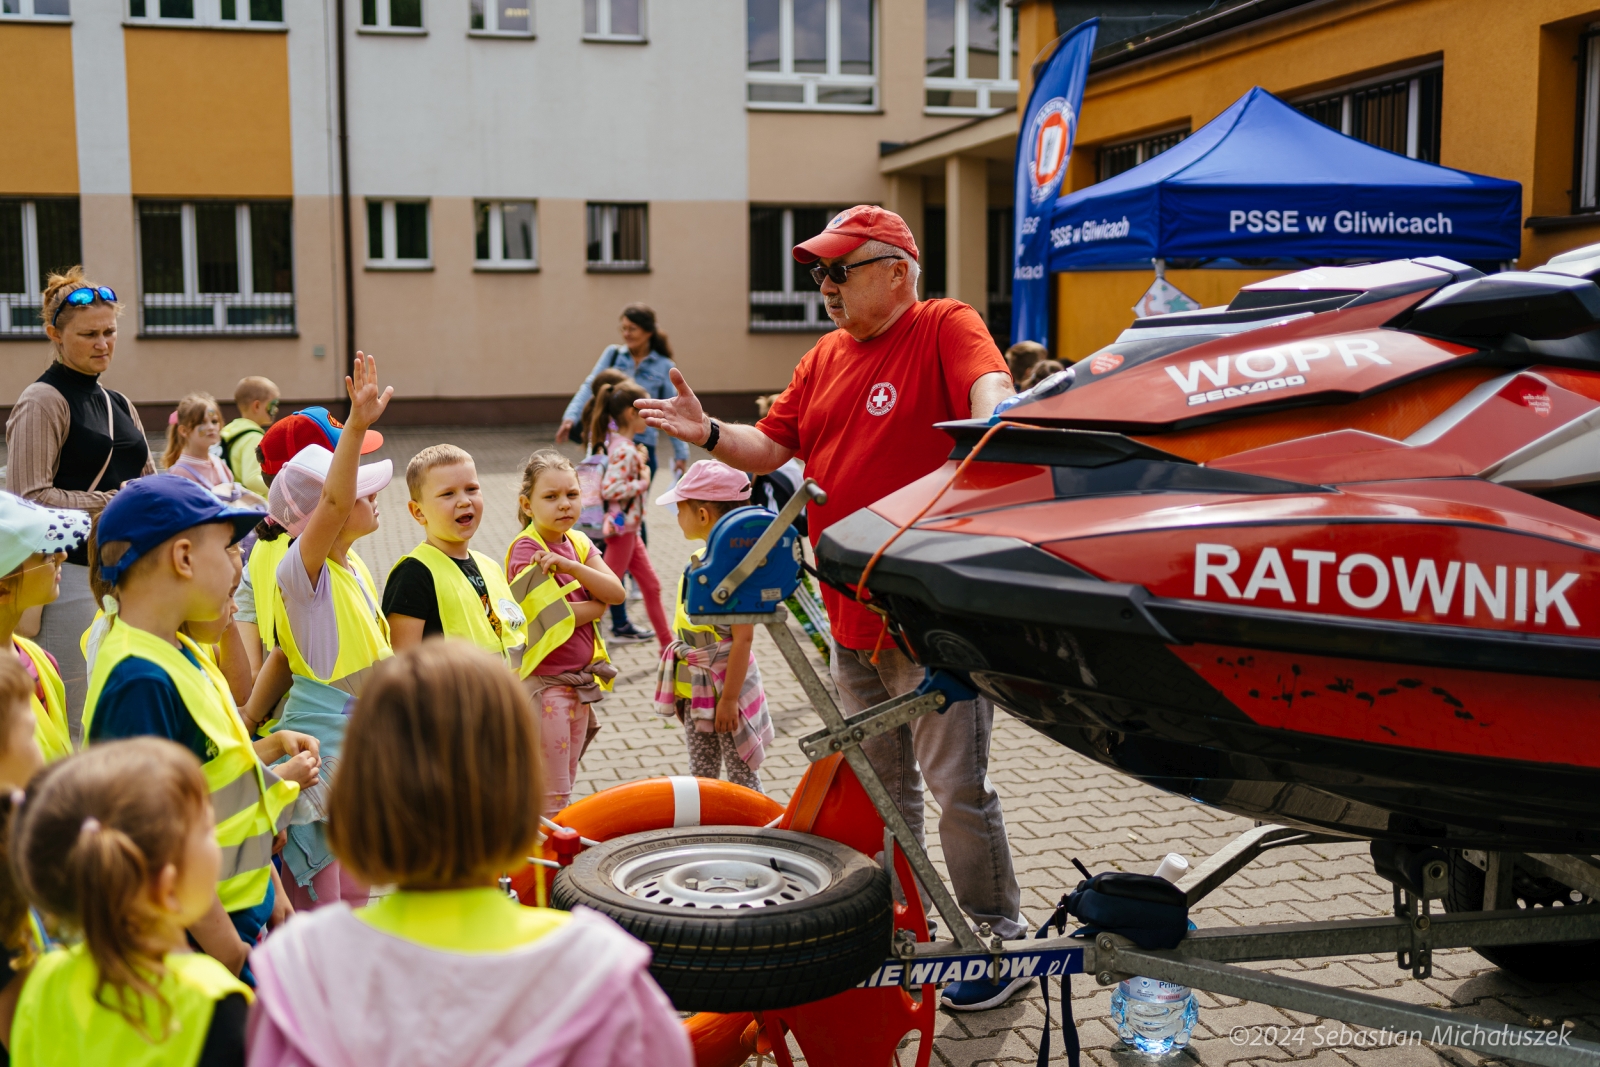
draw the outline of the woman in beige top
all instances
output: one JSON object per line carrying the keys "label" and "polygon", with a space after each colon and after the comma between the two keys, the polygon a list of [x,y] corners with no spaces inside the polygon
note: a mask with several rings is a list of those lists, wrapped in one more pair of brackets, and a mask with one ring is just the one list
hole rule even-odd
{"label": "woman in beige top", "polygon": [[[88,282],[81,267],[48,276],[41,315],[55,356],[48,369],[20,395],[5,426],[8,454],[7,489],[44,506],[82,510],[96,516],[125,481],[154,472],[154,466],[136,409],[123,395],[103,387],[98,378],[109,368],[114,352],[120,306],[111,290]],[[87,550],[79,548],[63,566],[59,598],[44,609],[37,641],[56,659],[66,690],[69,722],[74,743],[79,742],[83,702],[87,688],[86,665],[78,641],[91,624],[97,607],[89,590]]]}

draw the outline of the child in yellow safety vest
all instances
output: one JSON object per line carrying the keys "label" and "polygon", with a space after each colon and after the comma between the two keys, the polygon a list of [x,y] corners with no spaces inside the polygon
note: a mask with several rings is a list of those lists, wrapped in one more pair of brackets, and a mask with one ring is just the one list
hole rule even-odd
{"label": "child in yellow safety vest", "polygon": [[396,652],[420,643],[425,637],[442,635],[465,639],[512,664],[519,663],[526,640],[525,618],[511,592],[500,563],[468,547],[481,522],[484,507],[481,487],[472,456],[455,445],[443,444],[427,447],[411,459],[406,471],[410,515],[424,530],[425,540],[392,567],[383,593],[383,610],[390,628],[392,644]]}
{"label": "child in yellow safety vest", "polygon": [[51,946],[40,915],[32,909],[14,878],[5,853],[9,852],[7,825],[21,795],[20,789],[45,765],[35,735],[34,682],[16,659],[0,656],[0,944],[9,964],[0,968],[0,1041],[10,1048],[9,1025],[28,970],[37,956]]}
{"label": "child in yellow safety vest", "polygon": [[518,671],[540,717],[549,793],[546,810],[556,812],[567,805],[584,748],[599,727],[591,708],[610,689],[617,670],[609,661],[599,624],[607,605],[623,603],[626,590],[587,537],[573,528],[581,511],[581,492],[573,464],[553,448],[535,451],[526,464],[519,496],[519,517],[527,525],[509,546],[505,571],[527,624],[527,647]]}
{"label": "child in yellow safety vest", "polygon": [[[151,735],[179,743],[200,760],[218,822],[217,837],[225,852],[222,870],[213,891],[213,906],[190,931],[199,946],[238,974],[245,971],[249,949],[268,927],[284,920],[290,911],[271,859],[274,837],[289,821],[300,787],[317,783],[319,763],[315,738],[291,732],[251,742],[222,672],[182,629],[186,623],[216,622],[224,613],[236,570],[228,548],[260,518],[260,512],[231,507],[188,479],[155,474],[125,483],[100,515],[94,564],[113,591],[114,621],[98,644],[85,705],[84,732],[90,744]],[[266,765],[282,760],[276,771]]]}
{"label": "child in yellow safety vest", "polygon": [[47,761],[54,761],[72,753],[64,686],[54,659],[39,645],[14,633],[26,609],[55,602],[59,591],[61,566],[66,554],[84,544],[90,531],[90,517],[84,512],[46,508],[9,493],[0,493],[0,576],[0,643],[0,656],[8,649],[33,679],[33,709],[38,747]]}
{"label": "child in yellow safety vest", "polygon": [[[304,731],[319,740],[323,759],[337,761],[350,710],[375,665],[392,654],[388,626],[381,613],[376,584],[353,544],[379,529],[378,494],[392,479],[390,460],[359,466],[366,428],[382,414],[394,390],[379,387],[375,359],[358,353],[346,385],[352,405],[335,450],[309,444],[278,471],[268,491],[272,517],[295,539],[277,566],[272,628],[276,646],[263,665],[244,717],[253,732],[276,713],[275,731]],[[318,788],[306,797],[320,818],[291,826],[282,856],[291,878],[290,897],[298,910],[342,900],[364,905],[370,888],[344,873],[327,846],[323,791]]]}
{"label": "child in yellow safety vest", "polygon": [[340,860],[369,881],[395,885],[397,890],[359,911],[338,904],[296,919],[257,952],[260,999],[247,1050],[252,1067],[387,1064],[582,1064],[588,1067],[690,1067],[692,1057],[685,1029],[649,972],[649,951],[596,912],[523,907],[495,885],[499,875],[520,869],[537,839],[542,789],[536,721],[525,693],[494,658],[459,641],[427,641],[382,663],[350,719],[344,758],[330,792],[330,835]]}
{"label": "child in yellow safety vest", "polygon": [[87,1067],[114,1064],[136,1067],[193,1067],[196,1063],[242,1065],[250,989],[216,959],[190,951],[186,935],[209,911],[226,861],[212,813],[216,793],[192,754],[178,744],[153,737],[106,743],[53,765],[34,778],[13,824],[14,863],[28,896],[48,915],[84,935],[79,943],[43,954],[25,980],[10,1033],[10,1060],[14,1067]]}

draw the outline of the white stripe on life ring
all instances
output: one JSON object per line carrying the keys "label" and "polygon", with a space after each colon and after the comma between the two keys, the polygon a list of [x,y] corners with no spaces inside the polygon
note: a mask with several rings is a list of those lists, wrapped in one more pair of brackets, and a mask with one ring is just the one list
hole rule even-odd
{"label": "white stripe on life ring", "polygon": [[672,786],[674,803],[674,827],[701,825],[701,805],[698,778],[690,776],[670,776],[669,780]]}

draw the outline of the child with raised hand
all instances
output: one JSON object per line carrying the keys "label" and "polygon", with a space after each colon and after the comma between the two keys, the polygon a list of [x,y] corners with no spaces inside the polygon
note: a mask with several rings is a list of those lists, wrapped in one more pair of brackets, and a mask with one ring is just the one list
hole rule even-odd
{"label": "child with raised hand", "polygon": [[[694,626],[686,613],[686,574],[679,578],[674,623],[674,641],[662,652],[655,699],[660,714],[677,716],[685,728],[691,775],[717,779],[725,768],[731,782],[761,791],[758,770],[775,733],[752,649],[754,625]],[[752,489],[749,476],[716,460],[695,462],[674,487],[656,500],[659,506],[676,506],[679,527],[689,541],[705,541],[717,520],[735,508],[748,503]],[[692,553],[691,561],[701,559],[703,548]]]}
{"label": "child with raised hand", "polygon": [[[378,494],[392,479],[391,461],[359,465],[367,428],[383,413],[394,390],[379,385],[375,358],[358,352],[345,386],[350,398],[349,415],[333,452],[317,444],[307,445],[277,472],[270,487],[269,504],[274,519],[295,539],[277,566],[272,625],[276,646],[262,667],[244,717],[252,732],[270,717],[286,692],[275,731],[303,731],[319,740],[323,759],[338,760],[350,706],[360,695],[373,666],[392,654],[389,631],[371,573],[354,548],[355,542],[379,529]],[[327,845],[325,820],[290,826],[282,861],[293,877],[289,896],[298,909],[342,900],[365,904],[369,888],[343,872]],[[321,790],[311,791],[307,800],[322,809]]]}
{"label": "child with raised hand", "polygon": [[581,494],[574,466],[556,450],[544,449],[534,452],[526,463],[519,499],[519,518],[527,524],[508,549],[505,569],[527,625],[527,645],[518,672],[540,716],[548,788],[547,811],[557,812],[569,802],[581,755],[598,726],[591,707],[611,688],[617,670],[609,661],[599,624],[606,605],[624,602],[624,586],[586,536],[573,528],[581,511]]}
{"label": "child with raised hand", "polygon": [[499,875],[521,867],[538,834],[543,790],[537,720],[522,689],[495,658],[462,642],[428,641],[381,664],[352,714],[342,761],[330,795],[330,836],[341,862],[367,881],[397,885],[397,891],[358,911],[339,904],[298,917],[255,954],[259,1001],[253,1011],[248,1049],[252,1067],[353,1067],[374,1063],[402,1067],[581,1064],[585,1067],[688,1067],[692,1057],[680,1019],[648,973],[649,951],[599,914],[522,907],[496,886]]}
{"label": "child with raised hand", "polygon": [[484,510],[481,487],[472,456],[455,445],[441,444],[427,447],[410,460],[406,472],[410,515],[424,530],[424,541],[394,565],[386,583],[382,602],[395,651],[419,644],[427,636],[442,635],[463,638],[515,665],[526,640],[525,619],[510,590],[502,567],[488,556],[470,549],[470,541],[479,528]]}
{"label": "child with raised hand", "polygon": [[660,584],[640,534],[645,496],[652,480],[645,446],[634,442],[634,436],[649,429],[634,404],[649,394],[632,380],[601,387],[595,394],[587,438],[591,447],[603,441],[607,457],[607,468],[601,484],[601,497],[607,502],[605,528],[605,556],[616,575],[632,574],[641,594],[654,630],[652,634],[641,633],[630,626],[620,632],[614,625],[613,636],[620,640],[643,640],[653,635],[663,649],[670,641],[668,621],[660,597]]}
{"label": "child with raised hand", "polygon": [[269,491],[255,447],[263,440],[265,430],[273,424],[279,404],[280,390],[270,379],[260,376],[247,376],[238,383],[233,397],[239,416],[222,428],[220,439],[223,453],[222,458],[231,472],[233,479],[250,491],[264,498]]}
{"label": "child with raised hand", "polygon": [[[260,512],[230,507],[187,479],[155,474],[126,483],[99,516],[94,564],[113,591],[108,615],[116,617],[97,647],[84,713],[85,736],[92,745],[127,737],[154,736],[179,743],[201,761],[218,820],[217,837],[225,851],[222,870],[213,888],[211,909],[189,929],[200,946],[238,975],[246,966],[249,948],[269,925],[282,921],[290,911],[270,859],[274,836],[288,821],[300,787],[316,784],[319,764],[316,739],[291,732],[252,742],[236,708],[227,680],[183,628],[187,624],[213,622],[223,616],[237,569],[228,549],[262,517]],[[275,773],[265,764],[285,760]]]}
{"label": "child with raised hand", "polygon": [[249,506],[264,506],[265,500],[238,483],[226,463],[211,454],[210,449],[221,442],[222,423],[220,410],[214,398],[206,393],[191,393],[183,399],[169,418],[166,449],[161,460],[166,473],[187,478],[207,489],[226,502],[242,502]]}
{"label": "child with raised hand", "polygon": [[207,913],[228,860],[218,845],[209,783],[191,754],[170,741],[144,737],[105,744],[53,765],[33,780],[12,827],[13,865],[26,892],[41,909],[82,936],[72,948],[53,950],[36,961],[23,986],[11,1031],[11,1062],[17,1066],[86,1067],[105,1064],[242,1066],[250,989],[218,961],[190,951],[186,935]]}
{"label": "child with raised hand", "polygon": [[9,493],[0,493],[0,575],[0,653],[7,649],[32,679],[31,699],[37,745],[47,761],[54,761],[72,753],[64,686],[54,659],[36,643],[15,633],[25,611],[54,602],[59,592],[61,565],[66,555],[86,542],[90,529],[90,517],[84,512],[46,508]]}

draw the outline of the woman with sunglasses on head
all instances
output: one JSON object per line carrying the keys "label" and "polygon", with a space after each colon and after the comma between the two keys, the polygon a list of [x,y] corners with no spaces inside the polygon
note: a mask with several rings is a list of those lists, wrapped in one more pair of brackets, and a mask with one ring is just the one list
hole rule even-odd
{"label": "woman with sunglasses on head", "polygon": [[[99,383],[114,354],[120,305],[112,289],[88,281],[80,265],[48,276],[40,311],[54,355],[52,363],[18,398],[5,427],[8,452],[7,489],[45,507],[72,509],[97,515],[125,481],[155,472],[138,412],[125,396]],[[57,661],[65,688],[68,718],[74,742],[78,740],[88,672],[78,639],[92,623],[97,608],[89,589],[87,557],[82,546],[69,554],[62,568],[59,597],[43,609],[36,640]],[[30,637],[30,620],[24,619],[18,631]]]}

